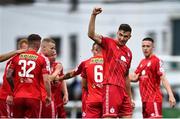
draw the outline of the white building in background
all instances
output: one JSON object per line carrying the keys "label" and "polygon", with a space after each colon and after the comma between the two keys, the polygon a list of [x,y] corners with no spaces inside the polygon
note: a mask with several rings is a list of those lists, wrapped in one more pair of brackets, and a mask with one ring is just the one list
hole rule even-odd
{"label": "white building in background", "polygon": [[[72,68],[78,64],[83,60],[91,56],[90,48],[91,50],[92,41],[88,39],[87,33],[89,18],[93,8],[96,6],[99,6],[103,8],[103,13],[97,17],[96,27],[96,31],[101,34],[107,35],[114,36],[118,28],[121,23],[127,23],[131,25],[133,29],[132,36],[127,45],[132,49],[133,54],[132,69],[136,68],[137,64],[143,56],[141,50],[141,40],[147,36],[151,36],[155,38],[156,42],[156,53],[162,55],[170,55],[174,52],[178,52],[180,56],[180,50],[177,46],[177,49],[173,49],[173,43],[176,39],[175,45],[176,44],[180,43],[173,35],[178,36],[178,33],[173,32],[172,29],[180,30],[180,11],[180,2],[167,1],[153,2],[139,2],[127,3],[125,2],[113,4],[101,2],[90,2],[80,3],[77,11],[73,12],[69,12],[70,5],[66,2],[44,2],[35,2],[34,4],[24,5],[9,5],[0,7],[0,53],[6,52],[12,50],[16,48],[16,43],[18,38],[25,37],[32,33],[37,33],[44,37],[52,37],[59,41],[59,52],[60,50],[59,58],[62,62],[66,70]],[[1,70],[4,66],[4,64],[1,64]],[[176,29],[173,25],[178,27]]]}

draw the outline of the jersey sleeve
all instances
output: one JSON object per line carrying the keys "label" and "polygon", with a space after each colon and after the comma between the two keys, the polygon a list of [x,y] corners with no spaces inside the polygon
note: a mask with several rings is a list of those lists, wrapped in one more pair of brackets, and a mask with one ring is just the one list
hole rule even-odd
{"label": "jersey sleeve", "polygon": [[107,37],[102,37],[102,41],[101,45],[103,49],[107,49],[108,47],[109,41],[112,39]]}
{"label": "jersey sleeve", "polygon": [[136,69],[134,73],[137,74],[139,74],[141,72],[140,68],[142,61],[141,61]]}
{"label": "jersey sleeve", "polygon": [[16,65],[17,56],[16,56],[12,58],[10,62],[11,62],[7,68],[8,69],[15,69]]}
{"label": "jersey sleeve", "polygon": [[164,72],[163,63],[160,59],[156,61],[158,62],[157,63],[156,68],[158,76],[162,76]]}
{"label": "jersey sleeve", "polygon": [[87,76],[85,68],[84,69],[81,74],[81,77],[87,79]]}
{"label": "jersey sleeve", "polygon": [[85,63],[85,61],[84,61],[82,62],[81,62],[79,66],[75,69],[75,75],[78,75],[82,73]]}
{"label": "jersey sleeve", "polygon": [[42,60],[42,74],[49,74],[50,72],[49,67],[47,63],[43,57]]}

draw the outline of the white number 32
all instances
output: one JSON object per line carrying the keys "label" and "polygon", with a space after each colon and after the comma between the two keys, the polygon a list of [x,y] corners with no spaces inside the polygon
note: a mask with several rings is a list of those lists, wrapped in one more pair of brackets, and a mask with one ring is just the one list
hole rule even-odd
{"label": "white number 32", "polygon": [[[19,74],[18,75],[21,77],[35,78],[34,77],[34,75],[29,73],[31,72],[31,71],[35,69],[36,63],[33,61],[19,60],[18,64],[21,65],[22,65],[21,68],[22,71],[17,73]],[[28,68],[27,70],[27,66],[31,66]]]}

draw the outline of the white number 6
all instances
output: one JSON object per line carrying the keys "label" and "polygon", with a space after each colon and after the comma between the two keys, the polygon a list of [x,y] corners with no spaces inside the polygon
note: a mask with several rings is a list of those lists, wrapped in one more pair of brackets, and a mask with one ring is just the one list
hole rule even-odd
{"label": "white number 6", "polygon": [[100,83],[103,81],[103,75],[102,70],[103,72],[103,66],[101,65],[95,65],[94,70],[94,78],[95,82]]}

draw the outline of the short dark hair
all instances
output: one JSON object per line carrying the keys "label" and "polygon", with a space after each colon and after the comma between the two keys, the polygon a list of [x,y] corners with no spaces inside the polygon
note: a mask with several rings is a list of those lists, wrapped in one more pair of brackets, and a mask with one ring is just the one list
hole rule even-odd
{"label": "short dark hair", "polygon": [[132,32],[132,29],[129,24],[122,24],[119,26],[119,30],[124,30],[126,32]]}
{"label": "short dark hair", "polygon": [[27,39],[28,39],[28,43],[30,44],[36,41],[41,41],[41,37],[37,34],[30,34]]}
{"label": "short dark hair", "polygon": [[147,37],[142,40],[143,41],[152,41],[150,42],[154,43],[154,39],[150,37]]}

